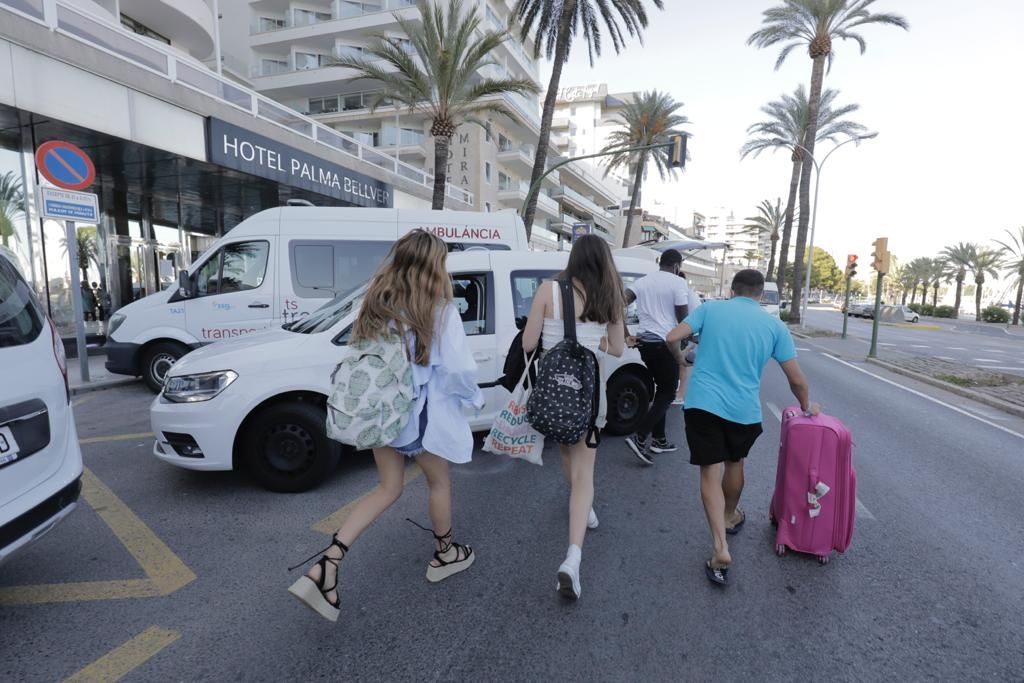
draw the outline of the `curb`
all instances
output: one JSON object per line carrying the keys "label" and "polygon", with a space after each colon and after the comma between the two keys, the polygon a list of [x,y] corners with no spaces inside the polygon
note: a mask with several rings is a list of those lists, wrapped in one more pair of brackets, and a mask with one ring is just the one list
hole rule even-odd
{"label": "curb", "polygon": [[71,386],[70,391],[71,395],[74,396],[101,390],[140,382],[141,378],[126,377],[110,380],[104,380],[91,382],[87,384],[75,386]]}
{"label": "curb", "polygon": [[978,392],[900,367],[879,359],[868,358],[867,362],[878,366],[890,371],[916,380],[972,400],[992,408],[994,408],[1018,417],[1024,418],[1024,408]]}

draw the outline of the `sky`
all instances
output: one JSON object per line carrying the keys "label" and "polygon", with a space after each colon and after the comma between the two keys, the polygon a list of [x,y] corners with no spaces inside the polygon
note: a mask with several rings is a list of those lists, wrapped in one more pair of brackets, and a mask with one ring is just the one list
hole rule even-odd
{"label": "sky", "polygon": [[[842,263],[850,252],[869,264],[873,239],[888,236],[890,250],[903,263],[920,256],[933,256],[949,244],[967,240],[987,244],[1024,224],[1024,137],[1020,136],[1024,101],[1024,0],[878,0],[871,10],[900,13],[910,22],[910,32],[884,25],[862,27],[868,50],[862,56],[855,42],[836,41],[834,63],[824,85],[840,91],[837,103],[858,103],[861,109],[850,117],[880,134],[877,138],[837,150],[822,168],[815,242]],[[644,187],[644,207],[688,225],[694,209],[706,214],[722,206],[741,217],[754,215],[761,199],[787,198],[791,164],[785,151],[740,161],[738,153],[750,124],[764,119],[758,108],[803,84],[809,88],[812,61],[803,50],[794,51],[778,71],[773,68],[779,50],[747,47],[746,38],[760,27],[762,10],[779,3],[768,0],[665,0],[665,11],[652,10],[642,46],[634,39],[619,56],[609,46],[592,68],[582,43],[575,48],[562,74],[561,86],[606,83],[612,93],[660,88],[685,105],[679,112],[689,117],[691,162],[675,182],[661,183],[654,173]]]}

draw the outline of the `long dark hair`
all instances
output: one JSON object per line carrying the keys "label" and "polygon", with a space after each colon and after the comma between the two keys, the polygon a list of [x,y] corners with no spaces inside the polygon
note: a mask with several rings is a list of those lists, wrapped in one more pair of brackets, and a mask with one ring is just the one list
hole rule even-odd
{"label": "long dark hair", "polygon": [[595,322],[603,324],[620,322],[623,318],[625,305],[622,281],[617,270],[608,244],[598,235],[585,235],[575,240],[566,269],[559,275],[559,279],[570,278],[584,302],[583,311],[577,314],[583,322]]}

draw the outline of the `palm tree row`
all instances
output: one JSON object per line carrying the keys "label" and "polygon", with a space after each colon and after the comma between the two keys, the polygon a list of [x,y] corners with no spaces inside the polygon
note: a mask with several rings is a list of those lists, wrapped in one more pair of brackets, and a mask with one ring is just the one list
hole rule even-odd
{"label": "palm tree row", "polygon": [[[775,66],[777,70],[796,49],[805,49],[812,62],[810,88],[807,100],[806,123],[804,130],[798,133],[799,145],[802,159],[795,159],[794,164],[800,163],[798,208],[792,201],[787,213],[795,212],[798,222],[793,268],[794,272],[790,324],[799,323],[805,250],[810,213],[810,185],[815,145],[819,138],[825,73],[834,56],[833,40],[854,40],[863,54],[867,43],[856,29],[873,24],[890,25],[908,29],[908,23],[902,16],[889,13],[872,13],[868,9],[876,0],[782,0],[781,4],[764,11],[762,27],[748,38],[748,44],[763,48],[782,45]],[[785,257],[787,245],[783,245],[780,261]]]}
{"label": "palm tree row", "polygon": [[975,319],[980,322],[982,313],[981,304],[985,283],[990,279],[998,279],[1002,270],[1010,277],[1012,285],[1016,287],[1012,324],[1016,325],[1020,322],[1022,299],[1024,295],[1024,225],[1015,232],[1006,229],[1008,239],[995,241],[999,248],[966,242],[961,242],[945,247],[938,256],[931,258],[923,257],[912,260],[896,272],[891,274],[902,292],[902,303],[907,303],[907,296],[909,292],[911,305],[916,302],[919,287],[921,292],[920,303],[926,303],[928,290],[932,290],[932,305],[936,306],[938,302],[938,290],[941,285],[956,282],[953,317],[959,317],[964,285],[971,277],[975,286]]}

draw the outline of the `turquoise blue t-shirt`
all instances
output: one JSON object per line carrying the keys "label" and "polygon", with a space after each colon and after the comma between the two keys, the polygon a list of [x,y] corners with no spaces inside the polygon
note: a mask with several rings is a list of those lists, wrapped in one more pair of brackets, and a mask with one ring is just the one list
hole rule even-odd
{"label": "turquoise blue t-shirt", "polygon": [[699,307],[685,321],[700,338],[694,369],[689,382],[685,399],[686,408],[701,409],[736,423],[749,424],[761,422],[760,385],[764,368],[770,358],[782,363],[797,357],[791,333],[780,319],[763,311],[758,302],[748,297],[736,297],[726,301],[713,301]]}

